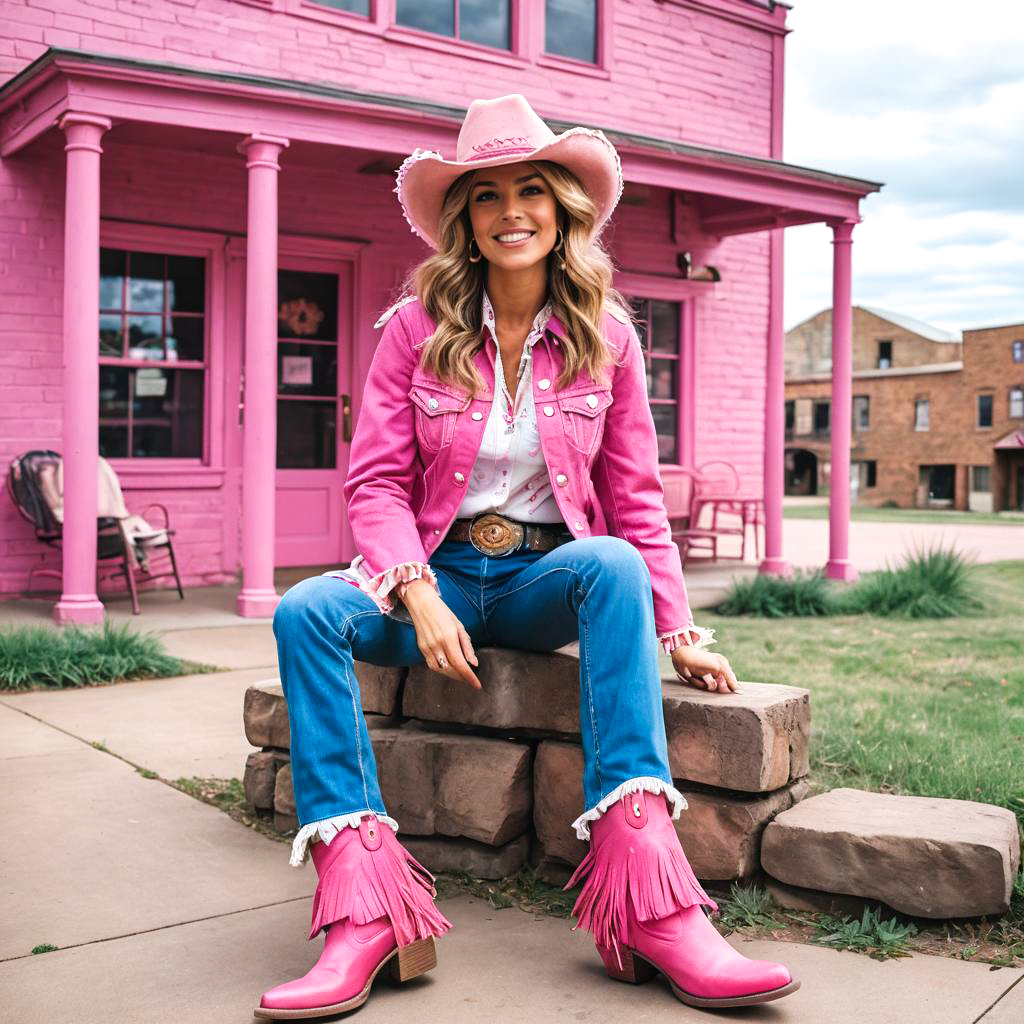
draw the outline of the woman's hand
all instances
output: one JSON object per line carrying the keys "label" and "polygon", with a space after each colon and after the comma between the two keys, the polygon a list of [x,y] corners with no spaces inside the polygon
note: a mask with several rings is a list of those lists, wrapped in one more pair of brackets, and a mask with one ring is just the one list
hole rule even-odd
{"label": "woman's hand", "polygon": [[466,683],[478,691],[483,687],[470,666],[478,667],[479,663],[468,633],[461,622],[440,597],[428,581],[419,579],[408,584],[403,601],[415,626],[418,646],[428,666],[435,672]]}
{"label": "woman's hand", "polygon": [[687,682],[699,688],[721,692],[740,692],[740,686],[727,659],[723,655],[712,653],[689,645],[681,644],[671,652],[673,665],[678,673]]}

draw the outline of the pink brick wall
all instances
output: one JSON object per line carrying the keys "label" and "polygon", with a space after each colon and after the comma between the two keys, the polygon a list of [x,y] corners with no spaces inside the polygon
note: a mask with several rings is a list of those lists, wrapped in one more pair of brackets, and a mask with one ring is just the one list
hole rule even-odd
{"label": "pink brick wall", "polygon": [[770,155],[771,36],[762,30],[665,0],[611,0],[613,59],[606,79],[533,64],[513,67],[397,41],[285,11],[285,0],[273,0],[274,9],[226,0],[30,0],[6,0],[4,15],[6,24],[0,44],[0,78],[12,75],[53,46],[299,81],[322,81],[345,87],[465,106],[476,96],[521,91],[547,116],[589,120],[607,126],[756,155]]}
{"label": "pink brick wall", "polygon": [[[610,81],[537,67],[518,70],[354,33],[289,14],[222,0],[195,3],[56,1],[6,5],[5,38],[0,39],[0,78],[13,74],[52,45],[305,80],[327,79],[338,84],[464,105],[477,94],[523,91],[547,114],[767,156],[770,134],[770,38],[759,31],[672,3],[614,2],[614,61]],[[62,310],[64,165],[63,138],[55,130],[0,166],[0,382],[0,465],[31,447],[62,447],[61,314]],[[697,305],[697,462],[724,456],[737,463],[749,491],[761,487],[764,343],[768,312],[768,238],[763,234],[729,239],[714,254],[724,280]],[[357,175],[350,155],[341,149],[322,166],[303,166],[283,153],[280,186],[280,231],[292,235],[357,237],[373,240],[363,264],[363,292],[356,296],[355,380],[363,378],[378,333],[370,326],[404,269],[422,251],[399,213],[390,178]],[[167,133],[165,146],[156,149],[119,143],[116,130],[104,138],[100,216],[111,221],[173,226],[241,239],[245,232],[245,160],[197,153],[193,141]],[[138,510],[153,500],[167,504],[177,531],[180,566],[187,584],[220,582],[237,571],[240,451],[226,415],[223,471],[180,488],[155,488],[152,475],[122,475],[129,507]],[[673,274],[678,245],[669,238],[669,195],[653,188],[647,206],[622,205],[615,216],[612,250],[617,267],[632,273]],[[43,552],[6,498],[0,501],[0,594],[17,592],[32,564],[58,565],[55,555]],[[237,404],[237,373],[226,366],[220,397],[226,410]]]}

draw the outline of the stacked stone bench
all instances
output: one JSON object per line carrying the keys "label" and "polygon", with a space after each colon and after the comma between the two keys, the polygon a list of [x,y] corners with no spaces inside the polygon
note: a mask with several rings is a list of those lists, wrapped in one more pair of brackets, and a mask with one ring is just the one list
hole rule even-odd
{"label": "stacked stone bench", "polygon": [[[386,807],[400,823],[403,843],[432,871],[462,870],[481,878],[501,878],[532,862],[549,881],[562,882],[587,851],[569,825],[583,810],[578,647],[575,643],[550,654],[488,647],[478,651],[481,693],[424,667],[384,668],[356,662],[355,666]],[[663,701],[672,776],[689,803],[676,825],[697,877],[711,882],[745,878],[759,869],[761,833],[772,818],[801,800],[808,790],[809,691],[798,687],[745,682],[741,694],[712,694],[673,680],[663,679]],[[249,808],[271,816],[282,833],[297,827],[291,781],[287,710],[278,680],[251,687],[245,695],[244,718],[247,739],[260,750],[247,758],[244,783]]]}

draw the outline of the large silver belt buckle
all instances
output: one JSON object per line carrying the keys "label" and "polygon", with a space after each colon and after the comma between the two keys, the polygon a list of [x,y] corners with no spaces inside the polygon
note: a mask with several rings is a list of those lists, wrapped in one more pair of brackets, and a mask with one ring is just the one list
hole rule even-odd
{"label": "large silver belt buckle", "polygon": [[472,521],[470,527],[470,541],[477,550],[494,558],[506,555],[518,548],[523,541],[524,529],[522,525],[497,513],[479,513]]}

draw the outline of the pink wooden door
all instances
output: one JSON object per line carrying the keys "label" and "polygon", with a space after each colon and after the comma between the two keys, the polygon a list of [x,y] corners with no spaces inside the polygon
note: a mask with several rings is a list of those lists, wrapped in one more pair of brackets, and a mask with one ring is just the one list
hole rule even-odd
{"label": "pink wooden door", "polygon": [[351,348],[352,264],[333,258],[313,258],[281,253],[278,280],[278,371],[275,565],[280,566],[334,565],[341,560],[343,509],[343,470],[347,460],[346,414],[350,393],[348,378]]}

